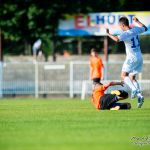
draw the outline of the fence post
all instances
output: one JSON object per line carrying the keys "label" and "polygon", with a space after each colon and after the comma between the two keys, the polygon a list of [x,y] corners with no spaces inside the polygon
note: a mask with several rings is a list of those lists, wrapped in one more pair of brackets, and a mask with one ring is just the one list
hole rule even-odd
{"label": "fence post", "polygon": [[86,80],[82,81],[82,87],[81,96],[81,100],[85,100],[86,88],[86,81],[84,81]]}
{"label": "fence post", "polygon": [[142,90],[142,81],[141,83],[142,79],[142,73],[139,73],[138,78],[139,76],[139,80],[140,90]]}
{"label": "fence post", "polygon": [[39,87],[38,76],[38,62],[36,60],[34,64],[35,64],[35,98],[38,98],[39,96],[38,85]]}
{"label": "fence post", "polygon": [[108,66],[108,61],[105,61],[104,64],[104,80],[105,80],[109,79],[107,78]]}
{"label": "fence post", "polygon": [[139,73],[139,81],[143,80],[142,79],[142,73]]}
{"label": "fence post", "polygon": [[2,87],[3,83],[2,85],[3,81],[3,66],[1,60],[0,63],[0,98],[4,97],[3,96],[3,85]]}
{"label": "fence post", "polygon": [[70,86],[69,87],[70,91],[69,92],[70,98],[73,98],[74,94],[73,93],[73,62],[71,60],[70,65],[70,76],[69,74],[70,78]]}

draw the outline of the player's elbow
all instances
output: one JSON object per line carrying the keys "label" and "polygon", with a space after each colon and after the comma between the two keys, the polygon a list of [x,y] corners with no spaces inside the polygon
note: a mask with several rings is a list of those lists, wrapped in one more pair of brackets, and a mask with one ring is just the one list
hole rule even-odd
{"label": "player's elbow", "polygon": [[115,42],[119,42],[119,38],[116,36],[114,39]]}
{"label": "player's elbow", "polygon": [[148,29],[145,25],[144,27],[146,32]]}
{"label": "player's elbow", "polygon": [[118,37],[114,40],[117,42],[119,42],[120,41]]}

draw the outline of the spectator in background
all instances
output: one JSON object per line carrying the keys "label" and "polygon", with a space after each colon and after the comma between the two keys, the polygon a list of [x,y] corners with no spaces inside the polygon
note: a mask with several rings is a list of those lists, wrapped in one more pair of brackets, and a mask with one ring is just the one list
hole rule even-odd
{"label": "spectator in background", "polygon": [[93,80],[93,85],[97,84],[95,83],[100,83],[101,80],[103,76],[103,68],[104,66],[102,60],[98,55],[98,53],[96,49],[94,48],[91,49],[90,65],[90,75],[92,82]]}
{"label": "spectator in background", "polygon": [[64,50],[63,55],[66,59],[67,58],[70,57],[70,53],[66,50]]}
{"label": "spectator in background", "polygon": [[42,44],[42,40],[41,39],[37,39],[39,40],[35,41],[35,43],[34,43],[32,48],[33,52],[33,56],[35,59],[36,60],[37,60],[37,56],[40,55],[42,55],[42,51],[41,48]]}

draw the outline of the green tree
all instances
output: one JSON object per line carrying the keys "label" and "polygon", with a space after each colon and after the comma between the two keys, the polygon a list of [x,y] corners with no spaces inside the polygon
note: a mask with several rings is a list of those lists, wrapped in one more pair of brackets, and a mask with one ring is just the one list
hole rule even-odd
{"label": "green tree", "polygon": [[[38,0],[0,0],[0,26],[2,34],[3,48],[4,53],[8,53],[17,54],[21,53],[24,54],[26,49],[33,44],[33,43],[37,38],[41,38],[44,42],[45,46],[45,52],[47,55],[54,52],[51,46],[53,44],[48,44],[53,42],[54,48],[58,38],[57,33],[57,28],[59,19],[64,17],[63,14],[75,14],[80,13],[99,12],[122,11],[148,10],[149,10],[149,0],[144,0],[140,1],[134,0],[98,0],[95,2],[92,0],[42,0],[44,1]],[[47,47],[46,45],[51,45]]]}

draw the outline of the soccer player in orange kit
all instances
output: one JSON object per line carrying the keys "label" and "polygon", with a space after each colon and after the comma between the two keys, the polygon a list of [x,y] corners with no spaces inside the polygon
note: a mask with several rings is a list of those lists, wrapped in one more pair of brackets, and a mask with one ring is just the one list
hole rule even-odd
{"label": "soccer player in orange kit", "polygon": [[97,50],[94,48],[91,49],[90,65],[90,76],[93,81],[93,84],[100,83],[102,76],[103,67],[104,67],[102,60],[98,55]]}
{"label": "soccer player in orange kit", "polygon": [[128,93],[122,90],[117,90],[111,91],[111,93],[110,94],[106,94],[104,93],[106,89],[110,86],[118,85],[122,85],[123,87],[123,83],[121,82],[110,82],[108,83],[103,85],[102,83],[96,83],[93,89],[92,95],[92,99],[91,100],[94,105],[97,108],[95,109],[104,110],[106,109],[111,110],[128,109],[132,108],[130,103],[116,103],[120,100],[122,100],[128,98]]}

